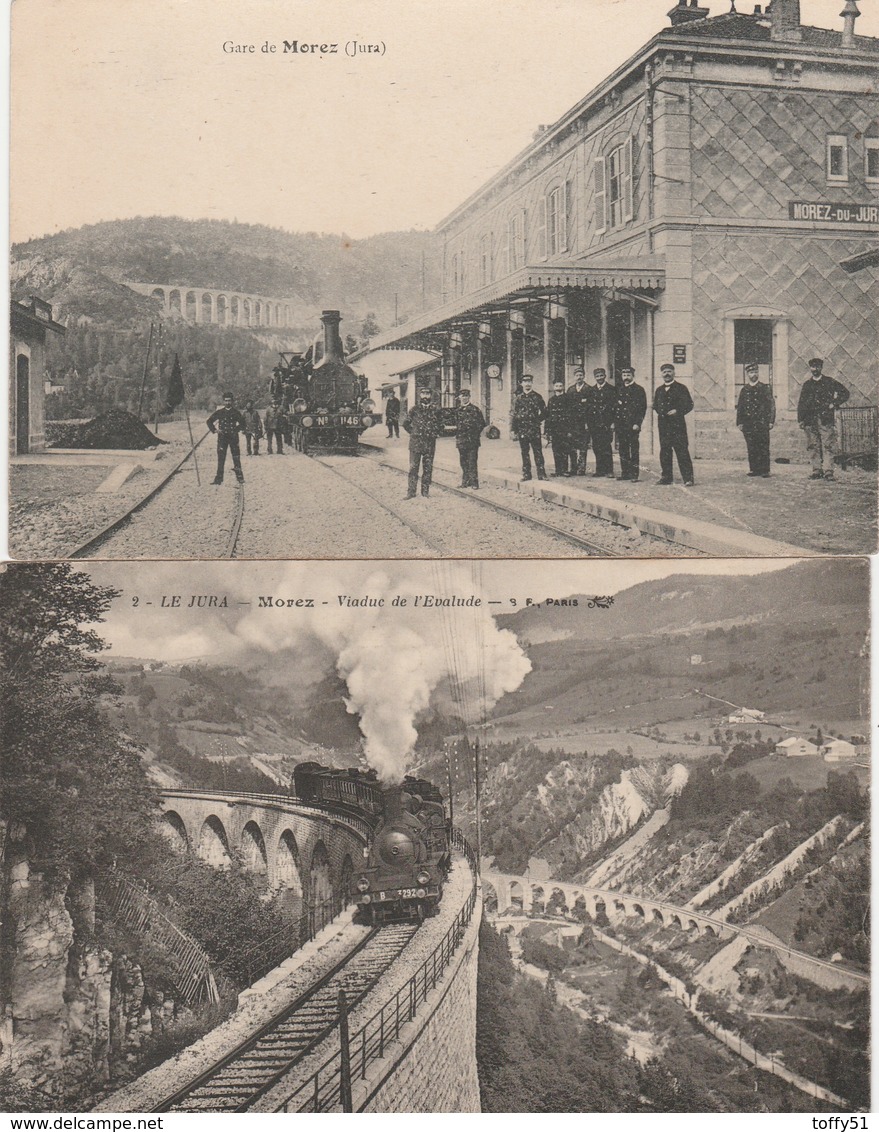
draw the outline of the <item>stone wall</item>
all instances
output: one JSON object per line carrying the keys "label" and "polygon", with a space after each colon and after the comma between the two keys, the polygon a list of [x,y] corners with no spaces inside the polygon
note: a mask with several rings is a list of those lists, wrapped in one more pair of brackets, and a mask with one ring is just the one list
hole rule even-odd
{"label": "stone wall", "polygon": [[439,1112],[480,1112],[480,1095],[475,1052],[478,939],[482,908],[480,896],[462,943],[445,974],[413,1020],[401,1030],[399,1041],[388,1049],[385,1057],[374,1064],[365,1081],[356,1085],[352,1099],[354,1111],[380,1113]]}

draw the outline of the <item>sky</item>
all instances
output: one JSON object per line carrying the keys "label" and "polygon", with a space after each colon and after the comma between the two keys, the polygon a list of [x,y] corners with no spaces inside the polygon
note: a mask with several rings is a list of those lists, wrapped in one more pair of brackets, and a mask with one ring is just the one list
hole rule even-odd
{"label": "sky", "polygon": [[[552,123],[668,23],[669,0],[408,0],[74,0],[16,0],[12,13],[11,239],[16,242],[84,224],[139,215],[172,215],[259,223],[294,231],[344,232],[357,239],[386,230],[432,227],[529,143],[538,125]],[[840,0],[802,0],[803,23],[840,28]],[[857,25],[858,33],[879,35],[879,5],[869,0]],[[337,45],[336,53],[283,52],[284,42]],[[728,12],[730,0],[708,0],[713,15]],[[348,43],[381,50],[346,56]]]}
{"label": "sky", "polygon": [[[522,609],[528,600],[562,599],[574,594],[611,595],[644,581],[682,574],[717,575],[757,574],[790,566],[787,560],[588,560],[468,562],[341,562],[316,566],[306,562],[153,562],[146,570],[143,563],[91,563],[82,567],[96,583],[123,590],[98,630],[110,647],[109,655],[176,662],[202,660],[217,664],[258,663],[315,635],[329,640],[338,626],[369,627],[378,617],[387,618],[395,594],[475,595],[500,604],[486,607],[491,614]],[[437,637],[451,623],[463,641],[475,636],[475,617],[469,609],[451,614],[413,608],[411,600],[400,617],[420,633]],[[339,595],[357,598],[385,596],[386,603],[380,616],[370,607],[339,606]],[[314,600],[315,607],[259,608],[259,597]],[[227,607],[188,606],[193,594],[226,597]],[[597,616],[580,606],[571,616]],[[181,604],[170,604],[176,594]]]}

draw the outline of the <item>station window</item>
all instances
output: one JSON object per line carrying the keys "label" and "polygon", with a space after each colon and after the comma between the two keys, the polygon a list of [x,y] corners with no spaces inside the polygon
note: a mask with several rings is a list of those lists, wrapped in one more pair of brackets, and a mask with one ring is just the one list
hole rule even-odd
{"label": "station window", "polygon": [[510,272],[524,266],[525,257],[524,252],[524,210],[519,210],[508,220],[508,265]]}
{"label": "station window", "polygon": [[872,183],[879,183],[879,137],[869,137],[865,139],[865,180]]}
{"label": "station window", "polygon": [[630,136],[624,143],[615,147],[606,155],[596,159],[594,169],[595,210],[596,214],[596,234],[622,226],[633,219],[633,140]]}
{"label": "station window", "polygon": [[493,234],[489,233],[483,235],[481,240],[480,257],[480,282],[483,287],[492,281],[492,252]]}
{"label": "station window", "polygon": [[565,244],[563,236],[565,221],[565,207],[563,186],[555,187],[548,195],[547,200],[547,255],[555,255],[564,250]]}
{"label": "station window", "polygon": [[837,182],[847,182],[849,178],[848,163],[848,138],[843,135],[827,135],[826,171],[828,181]]}
{"label": "station window", "polygon": [[734,325],[734,366],[735,394],[737,402],[739,392],[745,383],[745,365],[754,362],[758,364],[761,382],[772,385],[773,381],[773,339],[774,323],[772,319],[736,319]]}

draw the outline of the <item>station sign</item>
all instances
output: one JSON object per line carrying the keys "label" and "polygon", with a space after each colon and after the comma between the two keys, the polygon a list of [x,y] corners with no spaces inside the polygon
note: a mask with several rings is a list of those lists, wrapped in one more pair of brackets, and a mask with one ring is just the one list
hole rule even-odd
{"label": "station sign", "polygon": [[789,203],[789,219],[810,222],[818,221],[875,225],[879,224],[879,204],[873,203],[866,204],[862,203],[808,202],[795,201]]}

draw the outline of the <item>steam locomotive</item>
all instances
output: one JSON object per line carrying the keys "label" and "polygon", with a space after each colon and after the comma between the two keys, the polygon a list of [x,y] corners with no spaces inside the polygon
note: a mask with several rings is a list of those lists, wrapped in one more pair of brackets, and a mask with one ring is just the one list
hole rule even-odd
{"label": "steam locomotive", "polygon": [[366,380],[345,363],[340,331],[341,316],[338,310],[326,310],[322,312],[323,333],[317,335],[306,353],[281,352],[279,365],[275,367],[272,389],[274,395],[279,396],[283,390],[289,399],[289,413],[294,448],[304,453],[317,449],[355,453],[361,434],[378,420],[374,402],[369,398]]}
{"label": "steam locomotive", "polygon": [[294,785],[297,797],[309,804],[347,810],[371,822],[374,827],[373,839],[365,853],[365,866],[357,876],[355,900],[360,921],[371,925],[399,921],[421,920],[437,912],[451,862],[450,831],[441,794],[432,783],[407,776],[399,786],[383,786],[372,771],[364,773],[356,769],[333,770],[311,762],[294,768]]}

